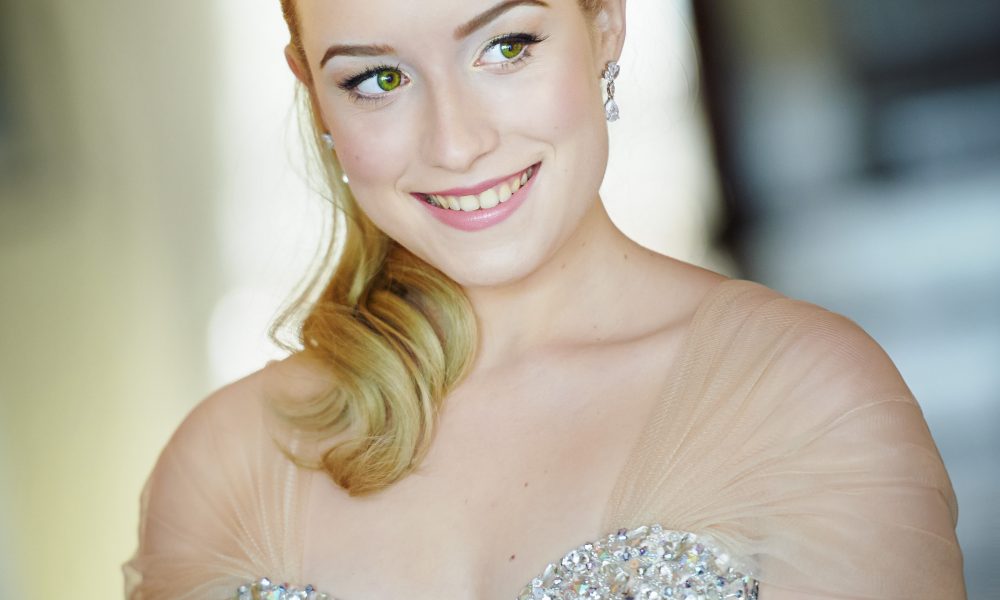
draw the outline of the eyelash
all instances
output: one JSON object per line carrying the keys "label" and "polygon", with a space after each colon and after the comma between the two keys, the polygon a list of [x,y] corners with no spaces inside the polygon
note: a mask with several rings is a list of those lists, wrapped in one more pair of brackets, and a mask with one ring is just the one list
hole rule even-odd
{"label": "eyelash", "polygon": [[[507,70],[521,63],[532,56],[531,49],[536,45],[546,40],[548,36],[539,36],[528,33],[511,33],[492,38],[480,55],[504,43],[524,44],[525,48],[518,57],[502,62],[490,64],[503,70]],[[380,101],[392,92],[372,96],[363,94],[356,91],[357,87],[364,82],[384,71],[396,71],[402,73],[400,65],[381,64],[367,69],[359,74],[347,78],[336,85],[346,92],[351,100],[358,103],[372,103]],[[404,80],[409,79],[403,74]]]}

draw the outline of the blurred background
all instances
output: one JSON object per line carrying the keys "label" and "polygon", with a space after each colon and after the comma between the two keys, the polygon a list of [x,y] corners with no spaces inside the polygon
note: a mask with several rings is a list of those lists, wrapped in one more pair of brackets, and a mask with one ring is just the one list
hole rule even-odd
{"label": "blurred background", "polygon": [[[281,54],[287,37],[277,0],[176,0],[167,4],[126,0],[0,0],[0,582],[0,598],[72,596],[84,600],[121,597],[120,565],[135,548],[139,493],[160,449],[188,410],[211,391],[281,355],[265,338],[268,325],[305,273],[320,239],[327,209],[305,161],[290,77]],[[611,126],[613,151],[603,197],[622,230],[650,248],[735,276],[748,278],[847,315],[885,346],[923,406],[957,490],[970,599],[1000,598],[1000,506],[1000,152],[1000,4],[993,0],[759,0],[752,2],[629,0],[629,33],[618,87],[623,119]]]}

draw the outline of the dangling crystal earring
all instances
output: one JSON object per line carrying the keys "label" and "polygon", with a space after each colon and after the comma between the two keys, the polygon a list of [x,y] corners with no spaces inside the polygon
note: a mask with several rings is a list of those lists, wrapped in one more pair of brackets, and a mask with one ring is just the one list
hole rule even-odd
{"label": "dangling crystal earring", "polygon": [[615,100],[615,80],[619,75],[620,71],[620,67],[616,61],[609,61],[603,73],[603,78],[606,84],[606,89],[608,98],[605,104],[605,111],[607,122],[613,122],[618,120],[620,116],[619,108]]}
{"label": "dangling crystal earring", "polygon": [[327,149],[332,151],[335,149],[335,145],[334,141],[332,137],[329,133],[323,133],[320,137]]}

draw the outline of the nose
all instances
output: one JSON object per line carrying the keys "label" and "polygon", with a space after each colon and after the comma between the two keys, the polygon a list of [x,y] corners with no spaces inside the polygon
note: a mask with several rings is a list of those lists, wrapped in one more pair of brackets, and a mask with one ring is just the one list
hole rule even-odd
{"label": "nose", "polygon": [[494,150],[499,142],[499,135],[489,107],[472,90],[466,89],[457,81],[437,86],[427,98],[428,105],[423,150],[425,158],[432,166],[456,172],[467,172],[478,159]]}

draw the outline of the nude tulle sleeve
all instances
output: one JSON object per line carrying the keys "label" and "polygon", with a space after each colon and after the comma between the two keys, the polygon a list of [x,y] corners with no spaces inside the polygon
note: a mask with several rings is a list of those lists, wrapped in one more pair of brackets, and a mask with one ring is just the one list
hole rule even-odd
{"label": "nude tulle sleeve", "polygon": [[295,468],[272,442],[266,430],[262,405],[252,392],[259,373],[220,390],[199,405],[182,424],[161,455],[142,492],[139,547],[133,558],[124,566],[126,595],[130,600],[220,600],[233,597],[238,586],[267,575],[277,581],[299,581],[302,547],[301,518],[309,472]]}
{"label": "nude tulle sleeve", "polygon": [[[963,598],[962,560],[954,529],[958,510],[952,488],[917,403],[889,358],[878,344],[848,319],[745,281],[727,281],[699,309],[663,399],[654,410],[611,497],[602,530],[658,523],[668,528],[711,535],[761,581],[761,599],[817,596],[835,598]],[[266,575],[276,580],[301,583],[304,515],[312,471],[295,468],[271,440],[275,430],[262,407],[262,377],[259,373],[216,392],[191,414],[165,449],[143,491],[139,550],[125,566],[127,596],[131,600],[230,599],[239,585]],[[271,368],[268,380],[285,392],[305,378],[279,376]],[[283,443],[308,455],[311,450],[290,435]]]}
{"label": "nude tulle sleeve", "polygon": [[687,349],[662,402],[658,405],[619,481],[605,517],[605,528],[655,522],[674,529],[710,533],[736,556],[743,556],[761,583],[761,600],[769,589],[838,598],[965,598],[961,554],[955,535],[957,507],[951,484],[917,403],[889,358],[877,343],[849,319],[807,303],[788,299],[756,283],[733,280],[697,313]]}

